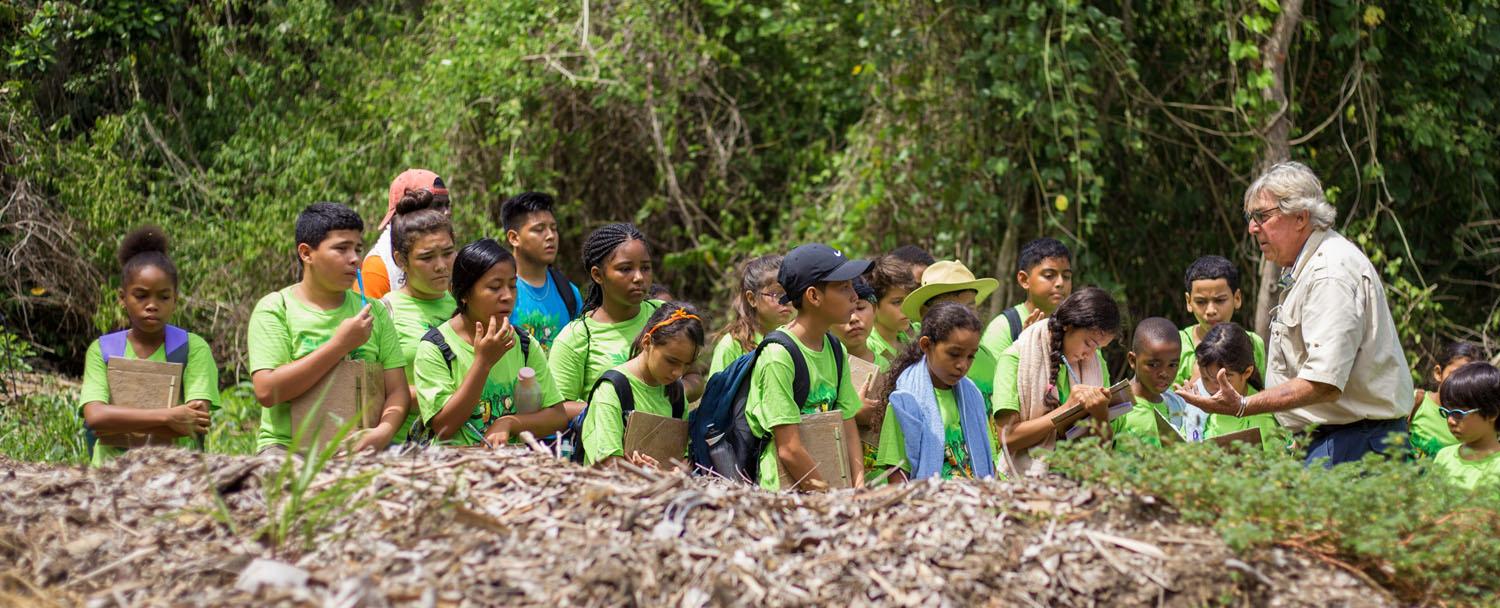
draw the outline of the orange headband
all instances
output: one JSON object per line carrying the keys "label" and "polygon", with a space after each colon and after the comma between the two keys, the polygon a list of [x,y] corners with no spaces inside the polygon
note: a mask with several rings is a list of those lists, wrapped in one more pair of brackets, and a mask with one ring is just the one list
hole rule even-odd
{"label": "orange headband", "polygon": [[646,331],[645,336],[649,337],[656,331],[677,321],[686,319],[701,320],[697,315],[689,314],[682,308],[678,308],[672,312],[669,316],[656,324]]}

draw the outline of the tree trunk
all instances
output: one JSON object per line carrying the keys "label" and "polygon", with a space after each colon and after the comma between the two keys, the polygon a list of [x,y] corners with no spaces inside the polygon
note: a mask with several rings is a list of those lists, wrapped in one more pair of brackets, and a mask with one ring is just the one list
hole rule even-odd
{"label": "tree trunk", "polygon": [[[1303,0],[1283,0],[1272,33],[1260,48],[1263,65],[1271,71],[1271,87],[1262,90],[1262,98],[1272,102],[1277,109],[1274,121],[1268,126],[1264,135],[1264,150],[1257,168],[1257,176],[1274,165],[1290,158],[1291,109],[1286,90],[1286,68],[1290,43],[1300,20]],[[1279,267],[1261,255],[1256,303],[1255,330],[1263,336],[1268,336],[1271,311],[1276,300],[1274,290],[1279,274]]]}

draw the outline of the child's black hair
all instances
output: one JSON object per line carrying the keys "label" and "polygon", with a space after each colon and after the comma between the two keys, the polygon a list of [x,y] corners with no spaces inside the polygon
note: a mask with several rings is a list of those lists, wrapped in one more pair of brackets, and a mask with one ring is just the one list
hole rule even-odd
{"label": "child's black hair", "polygon": [[521,220],[534,213],[546,213],[555,217],[555,199],[547,193],[531,191],[519,194],[508,199],[501,204],[500,211],[501,226],[503,230],[521,230]]}
{"label": "child's black hair", "polygon": [[1150,342],[1158,344],[1174,344],[1181,348],[1181,338],[1175,325],[1169,320],[1162,317],[1150,317],[1139,322],[1135,329],[1131,349],[1138,354],[1145,348],[1145,343]]}
{"label": "child's black hair", "polygon": [[1457,359],[1467,359],[1471,361],[1484,361],[1488,359],[1481,347],[1476,344],[1465,341],[1452,341],[1445,344],[1435,357],[1434,361],[1439,368],[1446,368]]}
{"label": "child's black hair", "polygon": [[910,263],[892,255],[883,255],[872,260],[869,268],[863,276],[874,291],[878,299],[883,299],[891,291],[895,289],[914,291],[918,286],[917,282],[912,278]]}
{"label": "child's black hair", "polygon": [[124,237],[117,252],[117,257],[122,269],[122,288],[129,284],[130,280],[143,268],[150,266],[158,268],[168,275],[175,289],[179,283],[177,268],[168,256],[169,241],[163,229],[154,225],[146,225],[133,230]]}
{"label": "child's black hair", "polygon": [[891,251],[889,255],[913,265],[917,265],[930,266],[936,263],[936,259],[928,252],[924,249],[915,245],[903,245]]}
{"label": "child's black hair", "polygon": [[963,329],[974,331],[977,335],[983,332],[983,326],[975,312],[968,307],[954,302],[943,302],[929,308],[922,320],[922,330],[917,339],[913,339],[899,355],[891,362],[889,373],[885,374],[884,386],[880,393],[883,402],[888,403],[890,395],[894,390],[898,379],[907,368],[918,363],[925,355],[920,346],[920,337],[927,337],[930,344],[934,346],[949,339],[954,330]]}
{"label": "child's black hair", "polygon": [[665,285],[658,283],[653,283],[648,291],[648,298],[653,299],[665,299],[660,296],[672,295],[670,289]]}
{"label": "child's black hair", "polygon": [[[660,346],[670,338],[677,336],[687,337],[694,346],[694,360],[704,345],[706,331],[700,315],[695,307],[688,303],[675,301],[666,303],[655,311],[648,319],[641,332],[632,343],[629,357],[633,358],[641,353],[645,340],[650,340],[653,345]],[[672,319],[674,314],[689,315],[694,318],[684,318]]]}
{"label": "child's black hair", "polygon": [[1061,302],[1053,315],[1046,320],[1049,324],[1051,357],[1049,379],[1056,377],[1064,362],[1063,344],[1066,330],[1073,329],[1091,329],[1114,333],[1118,333],[1120,328],[1120,317],[1117,303],[1107,291],[1097,287],[1087,287],[1073,293]]}
{"label": "child's black hair", "polygon": [[1492,418],[1497,418],[1496,422],[1500,425],[1500,370],[1486,361],[1475,361],[1462,366],[1446,379],[1440,388],[1440,400],[1447,409],[1478,409],[1481,416]]}
{"label": "child's black hair", "polygon": [[483,238],[465,245],[456,255],[450,281],[450,290],[457,303],[454,315],[462,314],[465,310],[469,293],[482,276],[494,266],[503,263],[515,264],[512,254],[492,238]]}
{"label": "child's black hair", "polygon": [[392,254],[402,261],[409,257],[411,248],[419,237],[438,232],[446,232],[452,239],[453,235],[451,222],[448,216],[434,206],[435,197],[429,190],[408,190],[397,203],[392,223],[391,242]]}
{"label": "child's black hair", "polygon": [[1195,281],[1224,279],[1232,292],[1238,292],[1240,288],[1240,281],[1239,272],[1229,260],[1223,257],[1215,255],[1209,255],[1200,257],[1190,264],[1185,273],[1184,286],[1186,292],[1192,293],[1192,285]]}
{"label": "child's black hair", "polygon": [[1253,344],[1249,334],[1238,324],[1231,322],[1221,322],[1212,327],[1196,347],[1195,352],[1196,360],[1200,370],[1213,366],[1235,372],[1248,368],[1252,369],[1248,384],[1259,392],[1263,387],[1261,371],[1256,366]]}
{"label": "child's black hair", "polygon": [[745,299],[744,292],[752,292],[758,300],[763,285],[768,282],[773,284],[777,283],[777,276],[784,256],[773,254],[754,258],[743,263],[740,267],[738,279],[738,288],[733,293],[731,304],[732,317],[730,321],[713,339],[716,344],[724,335],[729,335],[746,351],[752,351],[756,346],[756,335],[761,333],[757,313]]}
{"label": "child's black hair", "polygon": [[355,211],[339,203],[327,202],[318,202],[308,206],[298,215],[295,225],[296,245],[306,244],[316,249],[327,237],[330,232],[340,230],[353,230],[362,232],[365,224]]}
{"label": "child's black hair", "polygon": [[1042,237],[1028,242],[1021,247],[1017,262],[1017,270],[1021,272],[1030,272],[1045,260],[1055,258],[1067,260],[1071,263],[1072,258],[1070,249],[1060,241],[1049,237]]}
{"label": "child's black hair", "polygon": [[634,225],[627,223],[606,224],[589,234],[583,246],[583,257],[584,267],[590,278],[590,287],[585,297],[583,308],[584,314],[603,305],[603,294],[602,285],[593,280],[592,269],[598,267],[602,273],[608,260],[618,248],[632,240],[645,241],[645,237]]}

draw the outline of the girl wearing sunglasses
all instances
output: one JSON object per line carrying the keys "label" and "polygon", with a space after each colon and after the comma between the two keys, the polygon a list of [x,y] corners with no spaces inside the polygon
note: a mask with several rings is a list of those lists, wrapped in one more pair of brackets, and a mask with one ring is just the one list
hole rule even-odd
{"label": "girl wearing sunglasses", "polygon": [[1454,485],[1468,489],[1500,486],[1500,442],[1497,438],[1496,422],[1500,415],[1500,369],[1486,362],[1472,362],[1460,368],[1445,379],[1440,388],[1441,407],[1438,412],[1446,419],[1450,430],[1460,443],[1439,450],[1432,465],[1440,475]]}

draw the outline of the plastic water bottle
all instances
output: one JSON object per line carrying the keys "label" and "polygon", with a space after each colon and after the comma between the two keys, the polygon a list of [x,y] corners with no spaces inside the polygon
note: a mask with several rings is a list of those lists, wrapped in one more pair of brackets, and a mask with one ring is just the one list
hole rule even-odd
{"label": "plastic water bottle", "polygon": [[709,446],[710,460],[716,473],[727,479],[734,481],[740,481],[740,473],[731,447],[726,439],[726,434],[711,426],[707,431],[706,442]]}
{"label": "plastic water bottle", "polygon": [[542,390],[536,379],[536,371],[529,367],[524,367],[519,370],[514,395],[515,413],[520,414],[529,414],[539,411],[541,407]]}

